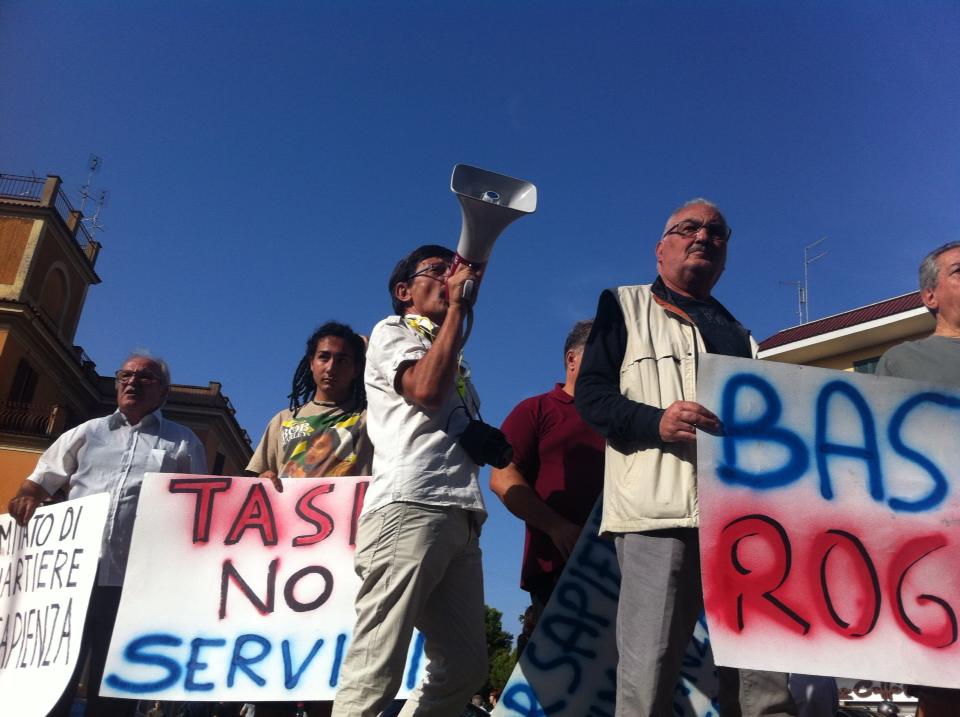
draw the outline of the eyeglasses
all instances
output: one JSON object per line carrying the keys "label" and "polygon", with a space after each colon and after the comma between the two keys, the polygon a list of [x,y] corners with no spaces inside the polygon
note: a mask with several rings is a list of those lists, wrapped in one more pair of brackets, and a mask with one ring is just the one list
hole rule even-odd
{"label": "eyeglasses", "polygon": [[408,281],[412,281],[415,277],[424,276],[443,282],[449,271],[451,265],[447,262],[437,262],[428,265],[408,277]]}
{"label": "eyeglasses", "polygon": [[163,378],[152,372],[148,371],[140,372],[141,371],[119,370],[115,373],[116,381],[122,384],[137,382],[149,385],[164,381]]}
{"label": "eyeglasses", "polygon": [[688,238],[695,238],[701,229],[705,229],[708,238],[717,242],[725,242],[729,240],[732,232],[731,228],[722,222],[712,222],[706,223],[695,220],[688,219],[678,223],[666,230],[663,236],[675,234]]}

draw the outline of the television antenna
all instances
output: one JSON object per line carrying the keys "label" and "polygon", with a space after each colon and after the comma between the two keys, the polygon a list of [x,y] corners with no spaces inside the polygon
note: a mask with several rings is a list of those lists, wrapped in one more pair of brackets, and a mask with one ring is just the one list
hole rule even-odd
{"label": "television antenna", "polygon": [[105,228],[100,221],[100,216],[103,209],[107,204],[109,197],[109,191],[104,189],[99,192],[96,203],[96,210],[93,216],[89,218],[85,218],[81,221],[88,223],[89,227],[92,231],[105,231]]}
{"label": "television antenna", "polygon": [[102,158],[94,154],[90,154],[88,160],[87,166],[88,172],[87,178],[85,184],[81,186],[80,192],[81,200],[79,210],[82,214],[86,202],[91,196],[90,191],[93,175],[99,171],[102,163]]}

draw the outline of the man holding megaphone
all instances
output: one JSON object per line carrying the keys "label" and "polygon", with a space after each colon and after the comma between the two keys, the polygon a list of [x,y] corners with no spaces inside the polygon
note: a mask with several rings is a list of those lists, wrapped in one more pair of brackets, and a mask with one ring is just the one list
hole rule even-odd
{"label": "man holding megaphone", "polygon": [[[388,282],[395,314],[377,323],[370,336],[364,377],[368,399],[368,432],[374,444],[373,479],[367,491],[358,529],[355,563],[362,582],[356,601],[357,621],[343,668],[332,714],[336,717],[377,716],[392,701],[400,685],[414,626],[422,632],[429,661],[427,676],[406,703],[400,715],[456,716],[486,679],[487,669],[481,554],[478,537],[486,512],[478,480],[480,464],[507,465],[512,451],[500,432],[479,421],[479,401],[462,354],[463,324],[477,298],[482,271],[462,261],[453,269],[454,251],[429,244],[416,249],[398,263]],[[472,294],[464,297],[464,285],[472,282]]]}

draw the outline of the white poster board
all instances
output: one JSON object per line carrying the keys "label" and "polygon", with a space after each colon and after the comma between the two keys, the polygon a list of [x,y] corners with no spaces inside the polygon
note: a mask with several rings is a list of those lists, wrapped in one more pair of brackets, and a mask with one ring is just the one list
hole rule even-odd
{"label": "white poster board", "polygon": [[24,717],[44,717],[55,704],[66,687],[76,665],[91,590],[95,580],[103,532],[109,506],[109,495],[103,493],[38,509],[26,526],[21,527],[7,514],[0,515],[0,702],[4,713]]}
{"label": "white poster board", "polygon": [[[333,699],[355,618],[354,599],[360,583],[352,565],[358,518],[369,477],[305,478],[284,480],[284,493],[278,493],[268,481],[241,477],[148,474],[143,482],[122,598],[100,693],[122,698],[201,701],[308,701]],[[414,634],[399,696],[407,695],[418,683],[425,663],[422,638]]]}
{"label": "white poster board", "polygon": [[708,622],[718,664],[762,669],[960,688],[960,645],[957,614],[960,606],[960,391],[903,380],[815,368],[704,355],[698,374],[698,400],[722,419],[723,436],[699,435],[698,446],[702,569]]}
{"label": "white poster board", "polygon": [[[598,536],[602,510],[601,497],[582,533],[559,582],[493,712],[494,717],[544,717],[548,715],[568,715],[572,717],[613,717],[615,709],[617,666],[616,619],[620,585],[620,573],[613,541]],[[673,714],[677,717],[719,717],[716,701],[717,679],[705,623],[701,617],[685,654],[680,679],[674,691]]]}

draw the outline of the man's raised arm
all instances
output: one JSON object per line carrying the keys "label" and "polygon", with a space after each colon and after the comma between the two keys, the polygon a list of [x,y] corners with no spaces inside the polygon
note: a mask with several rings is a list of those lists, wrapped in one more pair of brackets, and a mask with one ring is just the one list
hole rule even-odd
{"label": "man's raised arm", "polygon": [[427,410],[434,410],[442,406],[456,376],[462,339],[461,325],[469,302],[463,298],[463,282],[473,279],[476,285],[477,274],[469,265],[461,264],[457,271],[447,282],[447,291],[451,298],[446,317],[426,354],[417,361],[400,366],[396,380],[396,388],[406,399]]}

